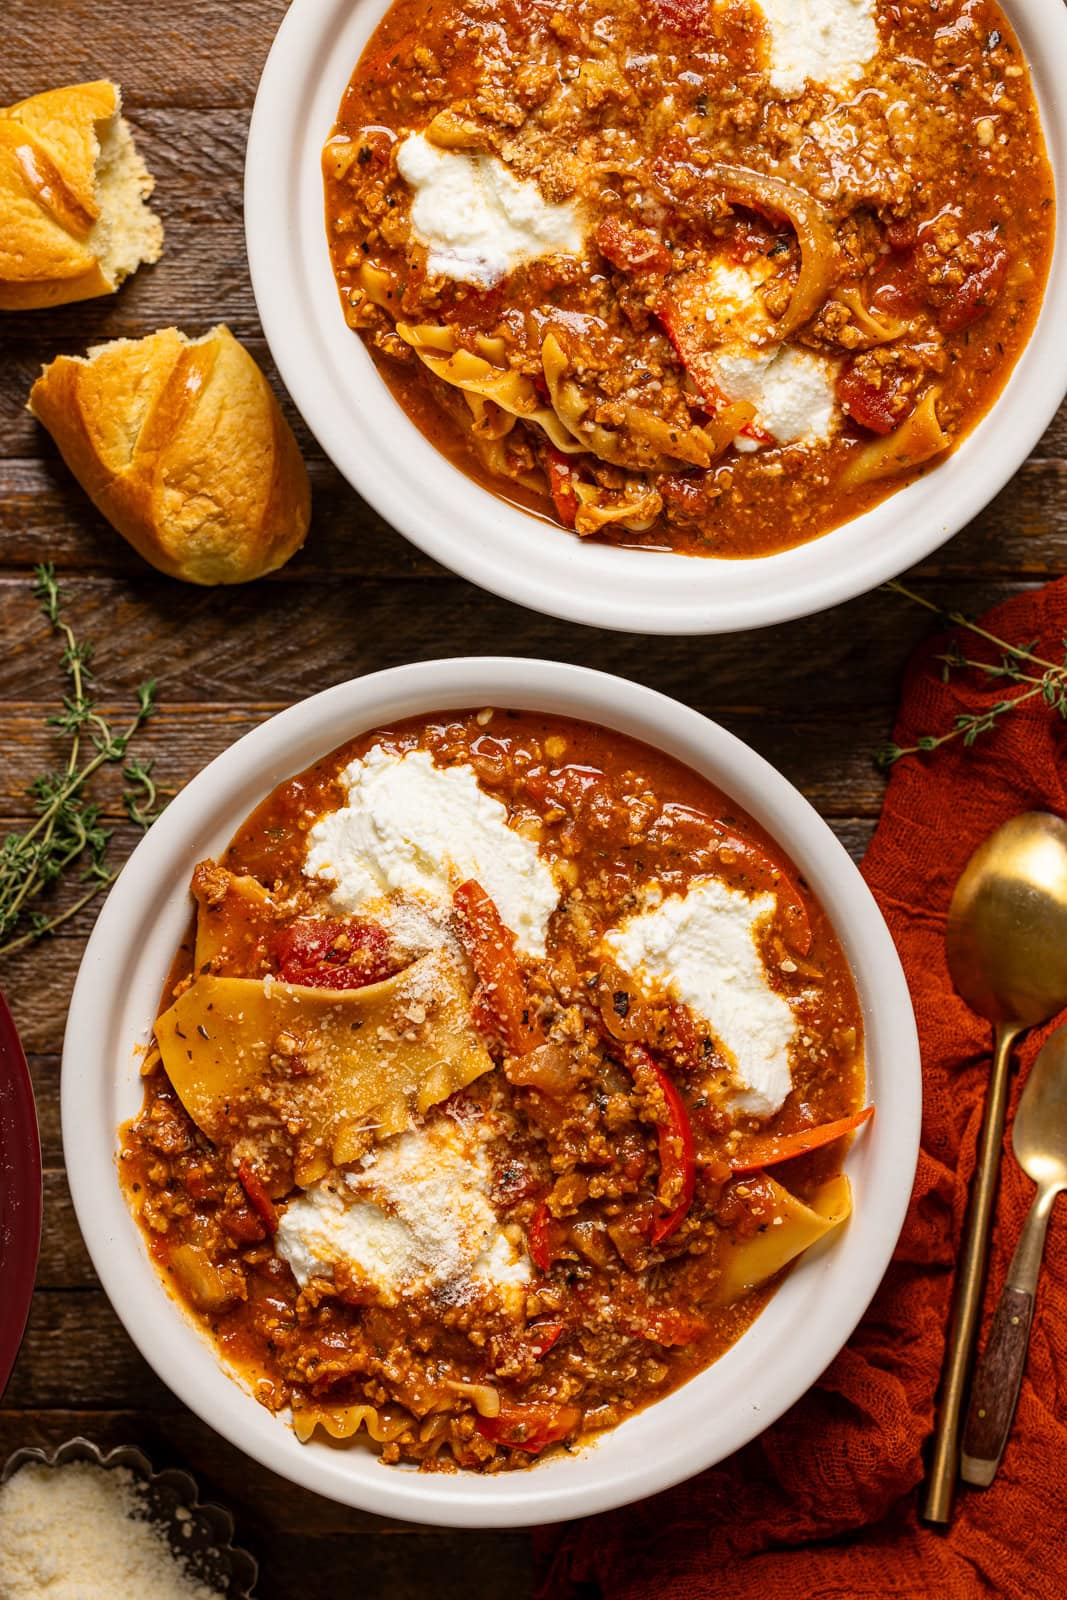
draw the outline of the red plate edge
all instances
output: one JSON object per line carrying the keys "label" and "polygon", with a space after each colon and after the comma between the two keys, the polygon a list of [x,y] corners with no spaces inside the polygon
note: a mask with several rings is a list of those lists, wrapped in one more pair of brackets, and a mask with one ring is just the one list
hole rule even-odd
{"label": "red plate edge", "polygon": [[4,1305],[0,1321],[0,1396],[5,1389],[21,1343],[34,1287],[40,1244],[42,1216],[42,1166],[36,1110],[25,1055],[5,999],[0,992],[0,1301]]}

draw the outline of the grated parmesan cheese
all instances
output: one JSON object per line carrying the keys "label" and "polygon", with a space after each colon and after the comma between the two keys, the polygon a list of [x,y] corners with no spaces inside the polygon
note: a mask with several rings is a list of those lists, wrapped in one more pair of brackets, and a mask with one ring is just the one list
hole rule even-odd
{"label": "grated parmesan cheese", "polygon": [[27,1465],[0,1490],[0,1595],[3,1600],[125,1600],[136,1595],[137,1600],[223,1600],[219,1593],[199,1582],[172,1551],[162,1526],[151,1518],[144,1487],[127,1468],[103,1469],[85,1461],[58,1466]]}
{"label": "grated parmesan cheese", "polygon": [[364,757],[353,760],[340,776],[348,795],[347,805],[320,818],[309,831],[305,873],[332,885],[331,902],[339,912],[359,913],[383,896],[397,891],[450,905],[452,890],[467,878],[475,878],[491,897],[524,953],[543,959],[548,922],[557,906],[560,891],[536,844],[511,827],[507,806],[482,788],[470,764],[439,768],[427,751],[417,750],[398,755],[376,744]]}
{"label": "grated parmesan cheese", "polygon": [[464,1303],[477,1294],[490,1293],[506,1311],[517,1313],[525,1303],[525,1287],[532,1275],[528,1259],[505,1232],[490,1199],[491,1167],[485,1145],[491,1129],[480,1119],[438,1115],[421,1127],[389,1139],[365,1156],[355,1170],[327,1177],[287,1205],[279,1225],[275,1247],[303,1288],[315,1276],[331,1277],[341,1263],[375,1301],[389,1306],[406,1297],[432,1295],[450,1304]]}

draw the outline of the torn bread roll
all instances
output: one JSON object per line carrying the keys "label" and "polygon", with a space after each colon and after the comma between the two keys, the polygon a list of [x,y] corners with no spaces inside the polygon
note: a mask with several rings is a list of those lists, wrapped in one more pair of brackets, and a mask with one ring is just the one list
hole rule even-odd
{"label": "torn bread roll", "polygon": [[30,394],[29,409],[51,433],[65,461],[100,511],[149,563],[168,575],[205,586],[249,581],[281,566],[304,542],[310,519],[310,484],[298,445],[260,368],[225,326],[219,326],[195,340],[170,327],[138,341],[120,340],[90,349],[87,357],[60,357],[44,368]]}
{"label": "torn bread roll", "polygon": [[44,92],[0,112],[0,311],[54,306],[112,293],[143,263],[157,261],[162,253],[163,228],[146,203],[154,185],[120,113],[121,93],[116,85],[103,80]]}

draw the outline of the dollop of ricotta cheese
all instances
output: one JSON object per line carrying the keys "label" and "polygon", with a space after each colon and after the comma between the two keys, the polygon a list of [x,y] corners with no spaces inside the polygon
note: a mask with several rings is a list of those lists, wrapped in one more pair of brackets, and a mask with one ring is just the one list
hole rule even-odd
{"label": "dollop of ricotta cheese", "polygon": [[[755,426],[772,436],[779,444],[816,443],[830,438],[840,422],[836,393],[837,364],[817,353],[787,343],[762,350],[727,346],[713,360],[717,384],[731,401],[749,401],[756,409]],[[756,442],[740,439],[739,447]]]}
{"label": "dollop of ricotta cheese", "polygon": [[730,1062],[739,1087],[731,1102],[734,1109],[767,1118],[782,1106],[792,1087],[791,1053],[797,1034],[796,1018],[788,1002],[771,987],[756,937],[776,910],[776,896],[768,893],[749,896],[715,878],[695,878],[685,895],[651,896],[651,903],[605,934],[603,942],[617,962],[650,992],[666,992],[703,1020]]}
{"label": "dollop of ricotta cheese", "polygon": [[[780,444],[814,444],[832,437],[841,420],[836,394],[837,363],[825,356],[794,345],[774,342],[774,325],[758,291],[774,269],[764,256],[745,264],[719,259],[711,264],[703,291],[704,317],[712,336],[722,343],[709,362],[715,385],[728,401],[746,401],[755,407],[754,427]],[[740,451],[759,449],[758,439],[742,434],[733,442]]]}
{"label": "dollop of ricotta cheese", "polygon": [[467,879],[475,878],[493,900],[524,954],[543,958],[548,922],[559,901],[559,889],[536,844],[510,827],[506,805],[482,789],[470,764],[439,768],[427,752],[417,750],[398,755],[376,745],[341,773],[348,804],[318,820],[309,831],[304,872],[332,884],[331,901],[337,911],[355,913],[380,896],[399,890],[425,894],[434,900],[449,900],[452,890]]}
{"label": "dollop of ricotta cheese", "polygon": [[520,1312],[532,1270],[528,1258],[507,1235],[488,1197],[492,1171],[485,1146],[487,1131],[479,1119],[455,1120],[440,1116],[421,1127],[389,1140],[367,1155],[355,1170],[331,1174],[289,1203],[280,1220],[275,1246],[302,1288],[314,1277],[332,1278],[338,1265],[380,1304],[391,1305],[408,1296],[434,1294],[454,1304],[491,1289],[505,1311]]}
{"label": "dollop of ricotta cheese", "polygon": [[772,87],[787,98],[799,95],[810,80],[833,88],[844,88],[861,76],[864,68],[878,52],[879,40],[874,0],[757,0],[769,32],[769,78]]}
{"label": "dollop of ricotta cheese", "polygon": [[523,260],[550,254],[580,254],[585,232],[574,206],[546,202],[535,182],[518,180],[497,157],[481,152],[448,150],[437,147],[421,134],[411,134],[398,145],[396,160],[399,173],[414,191],[410,222],[417,236],[428,248],[428,271],[488,288],[507,275]]}

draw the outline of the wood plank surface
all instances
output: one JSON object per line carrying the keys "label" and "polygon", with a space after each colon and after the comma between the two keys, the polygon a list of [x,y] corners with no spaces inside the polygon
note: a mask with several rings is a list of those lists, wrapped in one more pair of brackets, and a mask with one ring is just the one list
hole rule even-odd
{"label": "wood plank surface", "polygon": [[[245,260],[241,200],[245,138],[257,79],[286,0],[173,0],[134,7],[123,0],[7,0],[0,8],[0,104],[60,83],[108,73],[124,85],[126,109],[157,184],[157,206],[168,232],[165,258],[106,301],[5,317],[0,330],[0,830],[26,823],[30,782],[56,761],[56,737],[45,724],[62,697],[57,645],[31,597],[33,563],[54,561],[78,635],[95,639],[100,702],[117,718],[130,710],[139,681],[156,678],[161,708],[140,742],[165,792],[176,791],[243,734],[301,696],[388,665],[458,653],[573,659],[645,683],[712,715],[759,750],[811,799],[858,861],[872,835],[884,789],[872,756],[888,734],[904,665],[931,618],[885,591],[776,630],[711,639],[653,639],[561,624],[477,591],[410,546],[350,490],[280,393],[309,462],[316,506],[308,545],[279,575],[241,590],[202,591],[166,581],[146,567],[95,512],[24,405],[42,363],[118,335],[138,336],[173,323],[193,334],[226,320],[280,386],[260,329]],[[0,1460],[17,1447],[85,1434],[104,1444],[139,1442],[159,1465],[180,1464],[196,1473],[206,1494],[233,1507],[241,1535],[262,1561],[261,1600],[309,1600],[325,1591],[393,1600],[527,1600],[534,1568],[525,1533],[449,1533],[401,1525],[330,1504],[265,1472],[181,1406],[134,1348],[102,1292],[82,1241],[66,1184],[59,1116],[60,1053],[70,991],[97,905],[68,922],[57,937],[0,963],[0,977],[29,1051],[45,1160],[45,1231],[33,1311],[18,1366],[0,1405]],[[1060,413],[1010,487],[911,577],[935,601],[970,610],[1067,572],[1067,412]],[[96,789],[118,863],[137,840],[123,813],[121,774],[105,770]],[[69,906],[76,886],[62,885],[52,904]]]}

